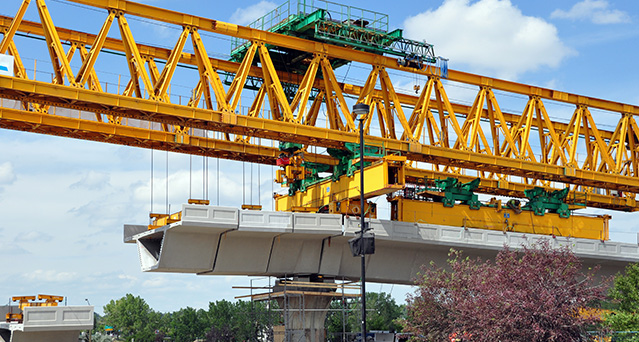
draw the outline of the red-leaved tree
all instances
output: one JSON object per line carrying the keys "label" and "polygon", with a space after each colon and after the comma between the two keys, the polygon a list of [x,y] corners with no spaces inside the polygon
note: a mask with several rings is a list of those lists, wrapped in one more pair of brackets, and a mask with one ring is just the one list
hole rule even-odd
{"label": "red-leaved tree", "polygon": [[424,266],[416,281],[418,288],[414,294],[408,296],[407,317],[403,323],[406,331],[413,333],[416,339],[424,341],[448,341],[453,334],[459,337],[464,336],[466,341],[478,342],[539,341],[587,341],[587,329],[600,321],[596,316],[579,314],[583,309],[595,305],[605,298],[607,282],[595,283],[595,269],[583,274],[580,260],[567,248],[552,249],[548,241],[543,241],[535,246],[523,248],[519,251],[506,248],[499,252],[494,262],[462,257],[461,252],[450,250],[448,270],[434,265]]}

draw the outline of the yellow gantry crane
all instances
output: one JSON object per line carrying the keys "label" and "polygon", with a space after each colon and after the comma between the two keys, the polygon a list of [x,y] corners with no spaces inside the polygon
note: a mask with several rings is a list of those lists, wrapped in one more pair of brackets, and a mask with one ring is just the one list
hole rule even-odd
{"label": "yellow gantry crane", "polygon": [[[19,313],[10,312],[6,314],[6,322],[15,322],[22,323],[24,318],[23,311],[25,307],[42,306],[49,307],[54,306],[58,306],[58,303],[65,299],[61,296],[39,294],[38,296],[15,296],[10,299],[14,302],[18,302]],[[37,299],[39,302],[36,301],[36,297]]]}
{"label": "yellow gantry crane", "polygon": [[[293,191],[276,199],[279,210],[325,211],[352,214],[362,211],[356,198],[359,173],[353,167],[360,157],[368,163],[365,191],[367,198],[386,194],[392,204],[392,219],[497,229],[608,239],[607,217],[599,217],[595,223],[565,213],[583,206],[626,211],[639,210],[635,195],[639,192],[639,128],[633,116],[639,114],[639,107],[631,105],[447,69],[428,44],[415,44],[401,37],[401,31],[384,31],[365,18],[324,20],[325,10],[297,2],[303,16],[280,18],[270,26],[242,26],[123,0],[67,0],[103,11],[105,20],[99,32],[91,33],[56,26],[45,0],[23,0],[15,17],[0,17],[0,53],[14,56],[13,76],[0,76],[0,127],[37,133],[282,166],[277,178]],[[150,19],[181,30],[173,49],[137,43],[128,18]],[[29,75],[23,59],[32,50],[23,46],[46,43],[52,77],[46,81]],[[111,71],[125,79],[121,87],[104,87],[98,59],[105,54],[122,54],[120,65],[111,65]],[[358,157],[353,146],[359,144],[357,121],[350,109],[352,103],[365,103],[372,109],[364,121],[366,149],[375,151]],[[213,35],[236,41],[229,61],[211,57],[202,35]],[[349,63],[358,63],[370,71],[364,84],[340,83],[334,69]],[[424,83],[415,86],[416,95],[396,91],[390,72],[422,77]],[[472,106],[452,102],[446,92],[455,83],[478,90]],[[615,113],[620,118],[615,129],[610,131],[598,128],[591,109]],[[490,205],[477,207],[473,194],[479,193],[529,199],[526,204],[493,200]],[[571,119],[553,122],[549,102],[573,106]],[[520,112],[508,113],[500,105],[501,94],[524,98]],[[193,90],[187,101],[171,95],[171,85],[189,83]],[[41,21],[33,22],[22,19],[33,1]],[[158,215],[154,227],[180,218],[176,216]],[[426,213],[447,211],[458,221]],[[108,37],[113,25],[118,27],[119,38]],[[373,206],[366,204],[363,210],[373,216]],[[318,125],[319,117],[326,117],[326,126]],[[330,180],[319,176],[331,172]]]}

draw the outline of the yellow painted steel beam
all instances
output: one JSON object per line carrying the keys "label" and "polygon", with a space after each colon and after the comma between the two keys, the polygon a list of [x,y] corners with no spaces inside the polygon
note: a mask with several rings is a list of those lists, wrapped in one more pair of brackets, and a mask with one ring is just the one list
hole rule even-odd
{"label": "yellow painted steel beam", "polygon": [[188,26],[183,28],[183,30],[164,67],[161,74],[155,83],[155,86],[152,92],[156,97],[161,98],[166,96],[171,80],[176,69],[178,64],[178,60],[181,55],[189,35],[192,29]]}
{"label": "yellow painted steel beam", "polygon": [[4,54],[7,52],[15,34],[20,26],[24,15],[29,5],[31,0],[23,0],[23,1],[18,11],[14,17],[11,21],[11,23],[4,32],[4,36],[2,41],[0,44],[0,53]]}
{"label": "yellow painted steel beam", "polygon": [[[58,36],[64,41],[69,41],[91,46],[96,40],[96,35],[57,27]],[[136,44],[141,55],[163,60],[168,60],[173,50],[140,44]],[[372,97],[379,98],[384,97],[380,89],[367,89],[355,85],[339,83],[339,86],[345,94],[359,96],[370,93]],[[44,36],[42,25],[31,21],[21,20],[19,28],[20,32],[38,36]],[[212,68],[229,72],[236,72],[241,65],[237,63],[213,58],[209,58]],[[439,108],[431,101],[430,108],[442,112],[446,110],[453,112],[458,115],[465,116],[470,112],[471,107],[464,104],[450,103],[450,108]],[[107,37],[102,48],[113,51],[125,52],[123,41]],[[291,83],[302,84],[303,79],[301,75],[281,71],[277,71],[279,78],[284,79]],[[398,93],[397,96],[402,104],[408,106],[415,106],[420,98],[407,94]],[[182,53],[179,62],[188,65],[198,66],[195,54]],[[554,130],[562,132],[572,127],[567,124],[555,121],[546,120],[545,123],[551,122]],[[505,122],[512,124],[517,123],[521,115],[503,112]],[[12,23],[12,17],[0,16],[0,28],[8,29]],[[262,70],[257,67],[250,67],[248,75],[255,77],[262,77]],[[611,139],[613,131],[599,130],[603,139]],[[314,80],[313,88],[321,87],[321,81]],[[440,80],[439,85],[443,87]]]}
{"label": "yellow painted steel beam", "polygon": [[91,45],[91,49],[88,54],[76,76],[76,83],[82,86],[88,81],[96,61],[99,53],[102,49],[104,45],[106,39],[111,26],[114,20],[116,15],[115,11],[109,11],[109,14],[99,33]]}
{"label": "yellow painted steel beam", "polygon": [[[639,203],[634,199],[621,196],[617,196],[593,193],[594,192],[575,191],[573,186],[566,199],[567,203],[575,205],[600,208],[605,209],[625,211],[639,211]],[[509,181],[491,178],[480,177],[481,181],[476,191],[478,193],[510,197],[525,198],[524,191],[534,188],[536,185]],[[444,179],[452,176],[450,173],[441,171],[420,169],[409,167],[405,167],[406,183],[424,185],[424,179]],[[465,183],[472,181],[477,178],[477,175],[454,175],[460,182]],[[557,188],[547,187],[547,190],[562,190]]]}
{"label": "yellow painted steel beam", "polygon": [[469,206],[461,204],[451,208],[444,207],[442,203],[421,201],[395,197],[391,202],[391,215],[399,221],[425,223],[439,225],[506,231],[511,231],[530,234],[538,234],[602,240],[609,240],[609,228],[608,223],[610,216],[605,215],[596,217],[572,215],[568,218],[560,218],[558,214],[547,213],[543,216],[537,216],[529,211],[516,212],[510,209],[504,208],[481,207],[477,210],[472,210]]}
{"label": "yellow painted steel beam", "polygon": [[206,93],[209,93],[207,101],[208,107],[212,109],[210,97],[209,85],[210,85],[216,98],[218,109],[226,112],[229,111],[228,102],[226,98],[226,94],[220,78],[213,66],[204,46],[201,38],[197,30],[193,30],[191,36],[196,59],[196,64],[200,73],[200,84],[206,89]]}
{"label": "yellow painted steel beam", "polygon": [[149,76],[144,66],[145,62],[141,56],[140,52],[136,43],[135,42],[127,21],[123,14],[118,13],[117,17],[124,48],[132,82],[136,95],[140,98],[144,97],[139,81],[141,77],[145,89],[151,99],[156,99],[155,93],[152,93],[153,86]]}
{"label": "yellow painted steel beam", "polygon": [[[341,85],[341,84],[337,87],[336,88],[338,89],[343,88],[341,87],[346,88],[346,85]],[[237,66],[235,65],[232,66],[235,67],[230,69],[232,70],[230,71],[237,70],[235,69],[234,68]],[[172,50],[168,50],[168,56],[170,56],[170,51]],[[137,45],[135,45],[139,48],[141,46]],[[352,89],[357,89],[354,87],[352,87]],[[448,110],[451,112],[453,112],[453,110]],[[452,104],[447,104],[450,105],[452,108]],[[226,64],[228,65],[232,65],[233,64]],[[442,111],[440,110],[440,112],[444,112]],[[122,45],[121,41],[120,44]],[[397,95],[400,96],[400,94]],[[451,117],[454,118],[454,116]],[[121,46],[120,49],[122,48]],[[182,55],[184,55],[183,53]],[[468,112],[467,110],[466,112]],[[390,120],[389,122],[391,122]],[[181,57],[182,59],[182,56]],[[584,124],[585,126],[585,123]]]}
{"label": "yellow painted steel beam", "polygon": [[[343,175],[338,180],[334,181],[330,178],[309,186],[305,191],[297,191],[293,196],[283,195],[279,195],[275,196],[275,205],[277,211],[292,211],[294,207],[310,207],[319,208],[331,203],[360,198],[361,191],[360,184],[360,171],[356,170],[352,176]],[[364,169],[365,174],[364,195],[365,199],[388,194],[400,190],[404,187],[405,183],[404,170],[405,165],[402,158],[394,160],[386,158]]]}
{"label": "yellow painted steel beam", "polygon": [[[79,108],[88,111],[152,121],[181,126],[188,126],[236,134],[329,147],[343,148],[343,143],[358,143],[358,136],[357,132],[345,132],[291,123],[196,108],[106,93],[99,93],[87,90],[3,76],[0,80],[0,97],[70,108]],[[378,146],[383,146],[388,152],[399,152],[411,160],[522,177],[539,179],[639,193],[639,178],[534,162],[453,149],[369,136],[367,141]]]}
{"label": "yellow painted steel beam", "polygon": [[[121,124],[107,123],[71,117],[72,111],[65,109],[57,109],[64,115],[55,115],[55,109],[51,114],[14,109],[0,106],[0,128],[73,138],[122,145],[212,157],[274,165],[280,153],[279,148],[273,147],[240,143],[224,140],[201,137],[192,135],[188,144],[176,142],[176,133],[171,133],[161,130],[136,127],[145,125],[151,128],[151,122],[133,123],[129,126],[126,120]],[[336,165],[337,161],[329,156],[311,153],[305,153],[305,159],[312,162],[332,165]]]}
{"label": "yellow painted steel beam", "polygon": [[[155,20],[180,26],[187,25],[194,26],[201,30],[218,33],[253,41],[260,41],[281,47],[314,53],[323,53],[330,57],[345,59],[371,65],[377,65],[392,69],[401,70],[418,74],[429,75],[433,74],[432,69],[425,69],[421,70],[399,66],[395,58],[354,50],[350,48],[316,42],[233,24],[211,19],[163,9],[147,5],[124,0],[68,0],[90,6],[108,9],[118,9],[132,15]],[[590,107],[620,113],[639,114],[639,106],[632,105],[543,88],[449,69],[447,79],[477,86],[488,86],[492,88],[514,93],[532,96],[538,95],[542,98],[578,105],[586,105]]]}
{"label": "yellow painted steel beam", "polygon": [[56,29],[44,0],[36,0],[39,15],[41,19],[41,23],[44,29],[44,36],[45,36],[51,60],[56,76],[55,81],[60,84],[64,84],[64,77],[67,76],[69,83],[74,86],[76,85],[75,78],[67,57],[66,56]]}

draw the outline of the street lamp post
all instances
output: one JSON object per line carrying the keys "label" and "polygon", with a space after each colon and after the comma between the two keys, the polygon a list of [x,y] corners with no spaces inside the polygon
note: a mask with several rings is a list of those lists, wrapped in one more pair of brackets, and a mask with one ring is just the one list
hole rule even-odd
{"label": "street lamp post", "polygon": [[[360,151],[360,231],[360,242],[361,246],[365,246],[364,240],[365,226],[365,207],[364,184],[364,128],[363,123],[369,113],[370,106],[362,103],[358,103],[353,106],[353,113],[359,117]],[[365,280],[365,260],[366,252],[365,248],[360,249],[361,267],[361,328],[362,342],[366,342],[366,303]]]}

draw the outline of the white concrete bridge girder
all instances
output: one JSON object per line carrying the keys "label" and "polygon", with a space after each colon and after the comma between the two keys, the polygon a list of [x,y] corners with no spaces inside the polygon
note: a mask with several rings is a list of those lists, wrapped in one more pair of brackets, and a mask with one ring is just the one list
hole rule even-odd
{"label": "white concrete bridge girder", "polygon": [[[181,221],[149,232],[145,226],[125,226],[125,242],[137,242],[142,271],[192,273],[207,275],[265,275],[274,276],[316,274],[337,278],[358,279],[360,271],[359,259],[352,256],[347,242],[359,228],[359,220],[355,218],[343,218],[339,215],[257,211],[242,211],[234,208],[184,204]],[[493,258],[505,244],[515,249],[547,238],[554,247],[568,246],[581,258],[587,268],[600,263],[602,275],[610,275],[622,270],[629,262],[639,262],[639,246],[635,244],[539,235],[412,223],[372,219],[371,224],[376,237],[376,254],[367,257],[367,280],[375,282],[410,284],[422,265],[432,261],[443,266],[450,248],[462,249],[465,255],[472,257]]]}

